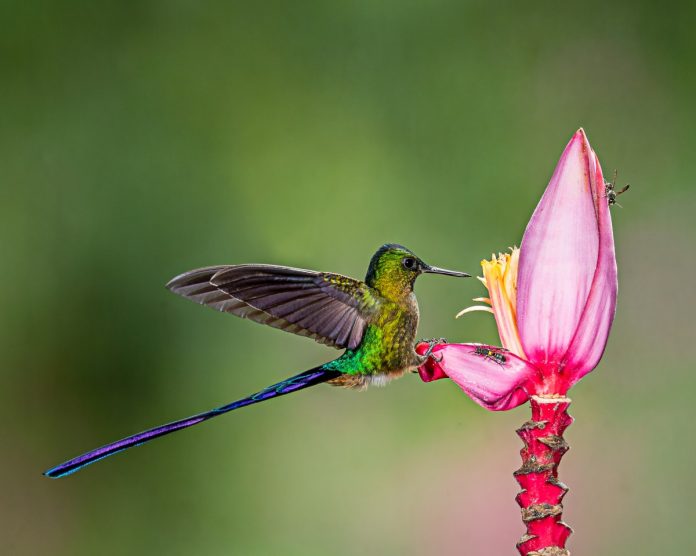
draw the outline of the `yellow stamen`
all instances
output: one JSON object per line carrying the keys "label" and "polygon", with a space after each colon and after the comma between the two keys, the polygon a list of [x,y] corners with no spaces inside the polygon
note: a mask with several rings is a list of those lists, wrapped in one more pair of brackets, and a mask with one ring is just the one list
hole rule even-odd
{"label": "yellow stamen", "polygon": [[[474,301],[485,301],[491,305],[490,311],[494,314],[496,321],[501,341],[504,347],[513,353],[521,357],[525,357],[520,341],[517,325],[516,316],[517,277],[519,258],[519,248],[513,247],[510,254],[493,255],[490,261],[486,260],[481,261],[484,277],[480,279],[488,290],[489,298],[479,298]],[[475,306],[463,310],[457,316],[476,310],[488,310],[488,307]]]}
{"label": "yellow stamen", "polygon": [[479,311],[481,311],[493,313],[493,309],[491,307],[483,306],[471,306],[469,307],[464,309],[458,313],[454,318],[458,318],[465,314],[472,312]]}
{"label": "yellow stamen", "polygon": [[504,286],[513,309],[515,312],[515,324],[516,322],[516,313],[517,281],[519,257],[520,249],[512,246],[510,255],[506,255],[507,259],[507,268],[504,277]]}

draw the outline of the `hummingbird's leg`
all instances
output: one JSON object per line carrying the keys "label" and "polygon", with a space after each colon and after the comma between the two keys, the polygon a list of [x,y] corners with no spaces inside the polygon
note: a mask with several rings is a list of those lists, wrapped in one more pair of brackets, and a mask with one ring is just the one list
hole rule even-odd
{"label": "hummingbird's leg", "polygon": [[417,343],[428,343],[429,347],[424,354],[419,356],[419,363],[423,364],[430,358],[439,363],[442,359],[442,355],[437,356],[432,353],[435,346],[439,344],[444,344],[448,343],[446,338],[438,338],[436,339],[432,339],[422,340]]}
{"label": "hummingbird's leg", "polygon": [[449,343],[447,339],[442,337],[438,338],[422,339],[415,343],[418,344],[423,343],[427,343],[429,344],[431,349],[437,344],[445,344]]}

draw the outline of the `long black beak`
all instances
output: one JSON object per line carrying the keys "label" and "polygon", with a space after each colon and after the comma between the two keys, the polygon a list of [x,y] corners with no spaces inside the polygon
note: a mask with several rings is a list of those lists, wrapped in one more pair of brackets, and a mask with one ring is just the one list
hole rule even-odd
{"label": "long black beak", "polygon": [[445,275],[459,277],[470,277],[471,275],[467,273],[445,269],[424,264],[422,268],[424,273],[432,273]]}

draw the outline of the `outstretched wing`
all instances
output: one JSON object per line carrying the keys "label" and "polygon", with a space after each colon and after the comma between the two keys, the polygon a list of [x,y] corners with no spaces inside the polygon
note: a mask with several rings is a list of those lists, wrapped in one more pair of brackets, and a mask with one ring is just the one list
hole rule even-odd
{"label": "outstretched wing", "polygon": [[366,326],[380,301],[376,294],[364,283],[341,275],[280,266],[244,264],[240,265],[208,267],[191,271],[174,278],[166,286],[173,292],[213,308],[303,336],[311,337],[321,343],[340,348],[355,349],[360,343]]}

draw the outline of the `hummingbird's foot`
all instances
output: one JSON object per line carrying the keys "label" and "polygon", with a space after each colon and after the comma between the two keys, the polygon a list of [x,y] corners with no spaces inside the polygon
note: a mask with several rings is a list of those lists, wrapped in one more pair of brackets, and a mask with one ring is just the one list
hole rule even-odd
{"label": "hummingbird's foot", "polygon": [[422,339],[415,343],[418,343],[416,344],[424,343],[428,343],[431,349],[435,346],[433,345],[441,344],[445,344],[449,343],[447,339],[442,337],[439,338],[423,339]]}
{"label": "hummingbird's foot", "polygon": [[436,339],[432,339],[422,340],[417,343],[428,343],[429,347],[426,351],[420,358],[421,359],[420,364],[424,364],[430,357],[437,363],[442,362],[442,355],[434,355],[433,352],[434,347],[439,344],[444,344],[448,343],[446,338],[438,338]]}

